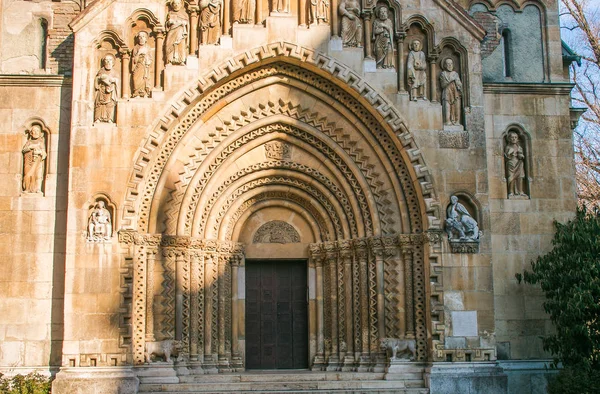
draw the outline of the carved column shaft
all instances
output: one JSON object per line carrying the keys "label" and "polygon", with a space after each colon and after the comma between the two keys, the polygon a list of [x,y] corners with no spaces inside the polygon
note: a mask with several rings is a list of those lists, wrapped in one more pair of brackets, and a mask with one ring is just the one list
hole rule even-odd
{"label": "carved column shaft", "polygon": [[433,102],[437,102],[438,93],[437,92],[437,80],[438,76],[437,69],[437,57],[432,57],[429,59],[430,63],[430,101]]}
{"label": "carved column shaft", "polygon": [[361,350],[364,357],[369,353],[369,319],[368,312],[369,304],[367,263],[368,264],[366,251],[359,254],[360,280],[360,302],[361,324],[361,342],[362,346]]}
{"label": "carved column shaft", "polygon": [[404,34],[398,34],[396,38],[397,48],[397,59],[398,71],[397,75],[398,87],[398,91],[401,93],[406,92],[405,85],[405,73],[404,50]]}
{"label": "carved column shaft", "polygon": [[339,30],[338,11],[338,0],[331,0],[331,4],[330,8],[332,29],[332,37],[336,38],[340,36]]}
{"label": "carved column shaft", "polygon": [[222,2],[223,12],[223,30],[222,34],[225,35],[230,35],[231,25],[231,1],[224,1]]}
{"label": "carved column shaft", "polygon": [[204,351],[205,360],[210,359],[213,353],[213,324],[217,324],[213,320],[213,316],[215,300],[213,293],[217,290],[216,277],[216,267],[214,263],[214,256],[210,254],[205,257],[205,329],[204,333],[205,353]]}
{"label": "carved column shaft", "polygon": [[321,357],[322,360],[324,356],[324,300],[323,296],[324,292],[323,273],[323,262],[322,258],[318,257],[316,259],[316,298],[317,320],[317,357]]}
{"label": "carved column shaft", "polygon": [[255,19],[254,23],[257,25],[262,24],[263,19],[262,10],[264,4],[264,0],[256,0],[255,13]]}
{"label": "carved column shaft", "polygon": [[130,56],[129,51],[123,50],[121,53],[122,60],[121,69],[121,80],[122,84],[121,89],[121,94],[122,98],[129,98],[130,94]]}
{"label": "carved column shaft", "polygon": [[307,0],[299,0],[299,17],[300,21],[299,21],[301,26],[307,26],[308,24],[307,11]]}
{"label": "carved column shaft", "polygon": [[223,360],[225,357],[225,312],[225,296],[226,298],[225,289],[226,284],[225,281],[225,267],[227,263],[227,257],[220,255],[222,256],[218,256],[218,316],[217,320],[218,328],[218,350],[219,360]]}
{"label": "carved column shaft", "polygon": [[198,287],[196,298],[197,302],[197,308],[193,316],[197,324],[197,329],[195,334],[194,334],[198,341],[198,360],[202,360],[204,355],[205,331],[204,333],[206,311],[205,310],[205,271],[204,254],[200,251],[197,256],[197,271],[196,271]]}
{"label": "carved column shaft", "polygon": [[136,246],[133,261],[133,287],[133,320],[132,324],[133,348],[133,352],[134,364],[143,364],[145,360],[144,351],[145,353],[144,344],[146,324],[145,318],[146,314],[146,299],[147,295],[146,280],[147,265],[146,260],[146,253],[144,247]]}
{"label": "carved column shaft", "polygon": [[412,248],[404,245],[402,249],[402,254],[404,262],[405,274],[405,289],[406,321],[406,336],[414,338],[415,333],[414,316],[413,284],[413,267]]}
{"label": "carved column shaft", "polygon": [[353,256],[350,254],[344,262],[345,303],[346,317],[346,335],[345,339],[347,347],[347,354],[353,358],[354,349],[353,328],[353,301],[352,270]]}
{"label": "carved column shaft", "polygon": [[182,331],[183,333],[183,317],[184,281],[183,266],[184,262],[182,254],[178,253],[175,260],[176,265],[175,270],[176,275],[175,284],[175,340],[182,340],[183,338]]}
{"label": "carved column shaft", "polygon": [[190,306],[190,358],[193,361],[198,360],[198,321],[197,317],[198,313],[198,302],[199,286],[198,279],[199,267],[198,262],[199,258],[196,252],[190,256],[190,269],[191,273],[190,278],[190,291],[191,295]]}
{"label": "carved column shaft", "polygon": [[379,338],[383,338],[385,335],[385,302],[384,279],[384,262],[383,251],[379,249],[375,254],[376,293],[377,301],[377,314],[378,330]]}
{"label": "carved column shaft", "polygon": [[331,317],[331,355],[330,359],[338,360],[339,356],[338,330],[337,295],[337,272],[336,267],[337,257],[334,253],[327,256],[327,262],[330,288],[327,296],[330,300],[330,308],[329,312]]}
{"label": "carved column shaft", "polygon": [[190,40],[189,55],[195,55],[197,51],[199,46],[198,37],[198,25],[199,7],[196,5],[192,5],[189,7],[190,19]]}
{"label": "carved column shaft", "polygon": [[163,45],[164,39],[164,31],[158,29],[156,32],[155,58],[155,78],[154,85],[156,89],[160,89],[162,85],[162,73],[164,66],[164,43]]}
{"label": "carved column shaft", "polygon": [[154,332],[154,309],[153,305],[154,297],[154,275],[156,255],[157,251],[153,250],[148,252],[147,257],[146,280],[146,330],[145,341],[155,341]]}
{"label": "carved column shaft", "polygon": [[364,41],[365,45],[365,59],[373,59],[372,44],[372,26],[371,19],[372,15],[371,12],[364,12],[364,31],[365,37]]}

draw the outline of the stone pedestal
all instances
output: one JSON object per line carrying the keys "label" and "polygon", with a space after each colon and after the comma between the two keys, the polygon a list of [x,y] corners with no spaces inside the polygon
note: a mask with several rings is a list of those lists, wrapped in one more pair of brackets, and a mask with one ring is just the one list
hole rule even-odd
{"label": "stone pedestal", "polygon": [[138,392],[139,380],[135,375],[131,367],[90,367],[88,368],[62,368],[53,382],[52,387],[52,392],[57,394],[87,393],[92,394],[100,393],[107,394],[134,394]]}
{"label": "stone pedestal", "polygon": [[439,363],[434,363],[426,370],[425,379],[429,388],[432,393],[446,394],[455,393],[463,393],[498,394],[507,393],[508,387],[508,379],[502,368],[498,366],[496,362],[465,363],[450,363],[443,362]]}

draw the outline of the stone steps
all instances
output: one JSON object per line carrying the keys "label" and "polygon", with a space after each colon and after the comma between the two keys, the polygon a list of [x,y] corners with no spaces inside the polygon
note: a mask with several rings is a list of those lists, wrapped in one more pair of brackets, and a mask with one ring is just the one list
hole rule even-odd
{"label": "stone steps", "polygon": [[430,392],[425,387],[421,373],[409,372],[402,374],[401,379],[396,375],[394,380],[385,380],[384,373],[342,373],[332,372],[316,373],[308,371],[296,371],[292,373],[255,373],[257,372],[210,375],[196,375],[178,376],[179,383],[168,380],[159,382],[157,377],[139,376],[140,382],[139,393],[153,394],[162,393],[174,394],[207,393],[283,393],[287,394],[294,393],[367,393],[371,394],[375,393],[388,394],[396,393],[403,394],[426,394]]}

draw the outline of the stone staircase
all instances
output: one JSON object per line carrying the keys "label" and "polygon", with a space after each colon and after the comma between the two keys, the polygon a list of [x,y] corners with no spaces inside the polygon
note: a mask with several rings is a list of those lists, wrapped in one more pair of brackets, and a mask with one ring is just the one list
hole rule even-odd
{"label": "stone staircase", "polygon": [[164,375],[160,377],[147,371],[141,371],[138,375],[140,382],[139,393],[153,394],[162,393],[176,394],[205,393],[304,393],[347,393],[357,394],[361,393],[400,394],[428,394],[429,390],[425,386],[423,379],[423,368],[412,366],[399,373],[393,373],[393,380],[389,380],[391,375],[382,373],[335,372],[314,372],[306,370],[268,371],[251,371],[240,373],[230,373],[207,375],[189,375],[168,377]]}

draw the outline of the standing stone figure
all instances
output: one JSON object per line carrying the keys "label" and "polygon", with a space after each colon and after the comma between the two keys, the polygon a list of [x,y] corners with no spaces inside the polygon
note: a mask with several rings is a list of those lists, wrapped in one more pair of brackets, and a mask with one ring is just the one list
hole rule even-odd
{"label": "standing stone figure", "polygon": [[376,62],[376,67],[385,69],[394,68],[393,58],[394,53],[393,48],[393,23],[388,17],[388,9],[384,6],[380,6],[377,10],[376,18],[373,22],[373,36],[374,46],[373,46]]}
{"label": "standing stone figure", "polygon": [[201,3],[201,13],[200,20],[201,18],[200,28],[202,36],[202,44],[206,45],[211,44],[217,45],[221,36],[221,20],[222,0],[203,0]]}
{"label": "standing stone figure", "polygon": [[23,157],[23,191],[26,193],[40,193],[42,192],[41,188],[44,175],[44,165],[47,155],[44,134],[40,125],[34,124],[27,133],[28,135],[28,139],[22,149]]}
{"label": "standing stone figure", "polygon": [[254,13],[255,12],[254,7],[255,7],[254,0],[234,0],[233,5],[233,19],[234,23],[249,24],[253,23]]}
{"label": "standing stone figure", "polygon": [[187,39],[189,32],[189,19],[183,4],[183,0],[172,0],[168,3],[170,8],[165,22],[167,32],[165,41],[166,63],[176,65],[182,65],[186,63],[188,50]]}
{"label": "standing stone figure", "polygon": [[328,24],[329,4],[329,0],[310,0],[310,24]]}
{"label": "standing stone figure", "polygon": [[88,222],[88,233],[87,240],[90,242],[99,242],[111,239],[112,233],[112,225],[110,213],[105,207],[105,203],[102,201],[97,201],[90,215]]}
{"label": "standing stone figure", "polygon": [[454,195],[451,198],[451,203],[447,209],[447,217],[445,223],[446,230],[449,240],[454,241],[477,241],[479,238],[479,229],[476,221],[462,204],[458,202],[458,197]]}
{"label": "standing stone figure", "polygon": [[421,49],[422,45],[420,40],[416,39],[411,42],[407,63],[407,74],[408,84],[410,88],[410,94],[411,100],[415,101],[419,98],[426,99],[426,89],[427,73],[426,75],[427,63],[425,54]]}
{"label": "standing stone figure", "polygon": [[151,48],[147,45],[148,37],[148,32],[141,31],[136,35],[137,43],[133,49],[131,66],[132,68],[132,84],[133,86],[132,97],[150,97],[151,87],[152,87],[150,79],[150,68],[152,61]]}
{"label": "standing stone figure", "polygon": [[444,125],[460,125],[461,112],[462,108],[461,102],[462,94],[462,83],[458,74],[454,69],[454,64],[452,58],[446,58],[443,63],[443,70],[440,74],[440,85],[442,89],[441,99],[443,108],[443,119]]}
{"label": "standing stone figure", "polygon": [[102,65],[95,78],[95,91],[96,89],[94,104],[94,122],[115,123],[115,110],[118,97],[117,90],[119,78],[113,69],[115,61],[115,57],[109,53],[102,60]]}
{"label": "standing stone figure", "polygon": [[510,131],[507,136],[507,143],[504,150],[505,163],[507,184],[508,184],[508,198],[519,196],[527,197],[527,194],[523,190],[523,185],[525,176],[524,159],[524,152],[522,147],[519,142],[519,136],[515,131]]}
{"label": "standing stone figure", "polygon": [[273,0],[273,11],[280,13],[289,13],[289,0]]}
{"label": "standing stone figure", "polygon": [[356,0],[342,0],[339,6],[339,12],[341,19],[341,35],[343,46],[348,47],[361,47],[363,31],[362,22],[360,16],[360,3]]}

